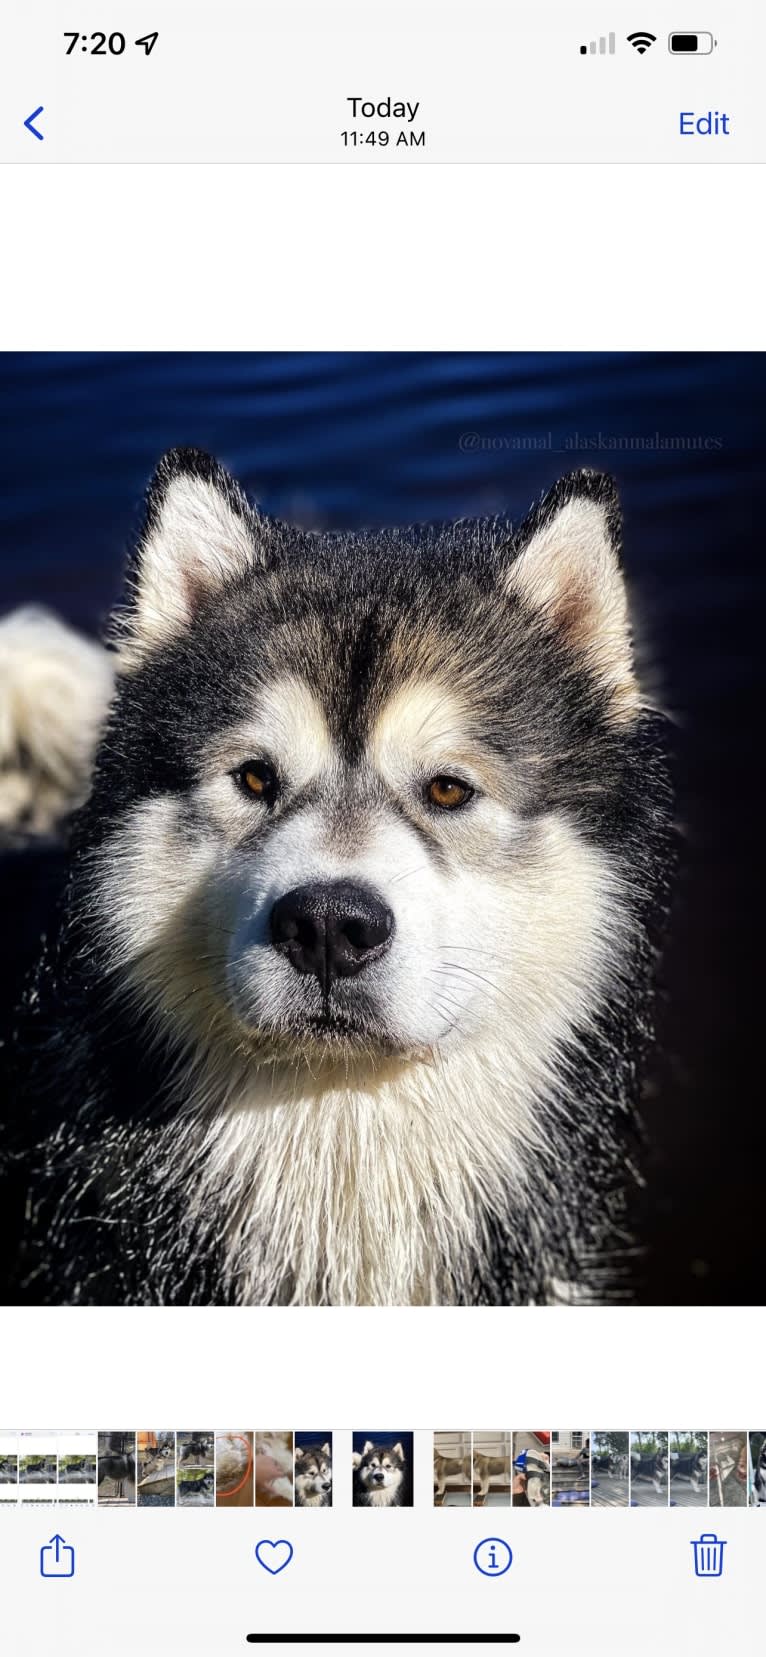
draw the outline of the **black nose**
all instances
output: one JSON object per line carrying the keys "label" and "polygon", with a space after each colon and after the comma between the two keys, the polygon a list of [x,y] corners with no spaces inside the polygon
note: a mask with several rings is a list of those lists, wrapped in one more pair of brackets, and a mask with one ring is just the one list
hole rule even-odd
{"label": "black nose", "polygon": [[297,972],[316,976],[326,994],[335,979],[353,976],[382,954],[389,945],[394,929],[394,914],[371,890],[350,882],[339,881],[312,884],[293,889],[276,902],[271,913],[271,936],[274,947],[286,956]]}

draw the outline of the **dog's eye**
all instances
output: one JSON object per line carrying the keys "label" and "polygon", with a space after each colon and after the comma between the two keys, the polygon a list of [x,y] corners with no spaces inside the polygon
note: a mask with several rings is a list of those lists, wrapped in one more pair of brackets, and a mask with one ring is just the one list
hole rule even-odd
{"label": "dog's eye", "polygon": [[428,803],[442,810],[453,810],[462,806],[472,797],[474,791],[470,786],[457,778],[445,775],[438,775],[429,782],[426,789],[426,798]]}
{"label": "dog's eye", "polygon": [[243,789],[252,797],[268,805],[272,805],[278,793],[278,783],[275,771],[267,762],[260,760],[249,760],[238,769],[237,776]]}

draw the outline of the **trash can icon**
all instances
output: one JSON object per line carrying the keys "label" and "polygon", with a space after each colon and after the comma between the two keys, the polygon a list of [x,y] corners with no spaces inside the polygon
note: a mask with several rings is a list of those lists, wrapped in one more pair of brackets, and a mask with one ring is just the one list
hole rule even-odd
{"label": "trash can icon", "polygon": [[725,1541],[720,1539],[713,1533],[701,1535],[698,1540],[693,1540],[695,1575],[699,1577],[721,1577],[723,1569],[723,1550],[726,1545]]}

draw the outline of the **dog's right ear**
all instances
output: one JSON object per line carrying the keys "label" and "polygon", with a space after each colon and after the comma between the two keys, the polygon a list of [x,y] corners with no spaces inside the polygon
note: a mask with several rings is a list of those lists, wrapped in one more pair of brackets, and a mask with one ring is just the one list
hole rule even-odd
{"label": "dog's right ear", "polygon": [[372,1452],[374,1448],[373,1442],[368,1440],[365,1443],[363,1447],[362,1455],[366,1455]]}
{"label": "dog's right ear", "polygon": [[128,576],[128,602],[120,617],[119,663],[127,669],[140,664],[148,653],[185,630],[199,606],[228,582],[259,564],[257,517],[233,478],[208,455],[194,449],[175,449],[162,457],[149,487],[144,529]]}
{"label": "dog's right ear", "polygon": [[294,1449],[294,1461],[296,1465],[301,1458],[303,1453],[301,1448],[295,1444]]}

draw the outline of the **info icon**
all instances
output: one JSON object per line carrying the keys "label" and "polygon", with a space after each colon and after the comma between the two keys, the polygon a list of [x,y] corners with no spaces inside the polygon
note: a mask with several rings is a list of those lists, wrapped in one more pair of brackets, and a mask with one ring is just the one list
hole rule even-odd
{"label": "info icon", "polygon": [[513,1555],[510,1546],[502,1539],[494,1537],[488,1537],[479,1542],[473,1553],[473,1561],[478,1571],[485,1576],[498,1577],[506,1573],[512,1564]]}

